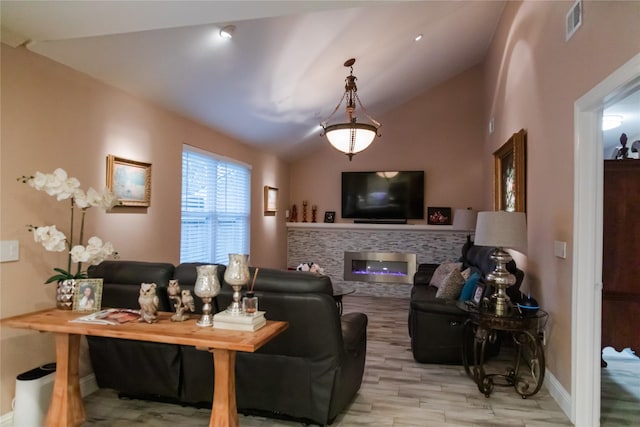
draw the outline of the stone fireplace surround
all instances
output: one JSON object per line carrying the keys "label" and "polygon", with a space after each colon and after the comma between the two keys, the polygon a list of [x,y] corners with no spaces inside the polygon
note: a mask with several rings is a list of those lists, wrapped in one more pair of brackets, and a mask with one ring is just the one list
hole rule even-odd
{"label": "stone fireplace surround", "polygon": [[460,251],[467,238],[467,231],[453,230],[453,226],[442,226],[399,224],[310,223],[287,223],[287,261],[289,267],[294,267],[304,262],[315,262],[329,275],[333,283],[341,287],[356,290],[356,294],[390,297],[409,298],[411,283],[384,283],[357,281],[344,281],[344,252],[391,252],[416,254],[416,263],[439,263],[456,260],[461,256]]}

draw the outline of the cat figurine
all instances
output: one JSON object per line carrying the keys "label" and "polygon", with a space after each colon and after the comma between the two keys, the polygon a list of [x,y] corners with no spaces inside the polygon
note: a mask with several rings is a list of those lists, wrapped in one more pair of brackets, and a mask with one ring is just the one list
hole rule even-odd
{"label": "cat figurine", "polygon": [[148,323],[153,323],[157,321],[157,312],[159,303],[159,299],[156,293],[157,284],[153,283],[141,283],[140,293],[138,301],[141,308],[140,312],[141,320],[145,321]]}

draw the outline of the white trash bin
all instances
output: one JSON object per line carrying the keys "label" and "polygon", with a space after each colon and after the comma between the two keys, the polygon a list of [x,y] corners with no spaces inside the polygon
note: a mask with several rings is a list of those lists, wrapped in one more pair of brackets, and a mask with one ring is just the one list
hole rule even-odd
{"label": "white trash bin", "polygon": [[18,375],[16,379],[16,386],[13,413],[13,427],[41,427],[46,417],[52,395],[56,368],[56,363],[49,363],[25,372]]}

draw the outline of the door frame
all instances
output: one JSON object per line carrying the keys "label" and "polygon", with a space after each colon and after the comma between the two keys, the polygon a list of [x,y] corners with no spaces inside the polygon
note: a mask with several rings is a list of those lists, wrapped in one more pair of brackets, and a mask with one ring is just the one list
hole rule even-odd
{"label": "door frame", "polygon": [[574,105],[574,184],[572,304],[572,334],[571,421],[577,426],[600,426],[601,356],[602,287],[603,199],[603,149],[601,123],[602,111],[608,105],[622,98],[632,91],[640,88],[640,52],[576,101]]}

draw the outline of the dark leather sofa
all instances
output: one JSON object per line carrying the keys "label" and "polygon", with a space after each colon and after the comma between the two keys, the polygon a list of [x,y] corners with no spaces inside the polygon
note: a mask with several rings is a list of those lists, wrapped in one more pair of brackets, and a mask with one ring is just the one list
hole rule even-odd
{"label": "dark leather sofa", "polygon": [[[367,316],[362,313],[339,314],[334,298],[330,277],[311,273],[260,268],[254,288],[261,311],[266,311],[267,319],[289,321],[289,329],[254,353],[237,352],[236,369],[236,396],[238,412],[280,418],[290,418],[321,425],[330,424],[351,402],[361,385],[365,365]],[[99,387],[115,389],[123,396],[169,401],[210,407],[213,396],[214,374],[212,354],[192,347],[88,336],[90,358]],[[182,289],[193,289],[197,275],[195,267],[201,263],[182,264],[175,267],[171,264],[128,261],[107,261],[89,268],[89,276],[104,278],[102,307],[139,308],[137,301],[141,282],[156,282],[161,311],[171,311],[166,289],[169,279],[178,279]],[[231,301],[233,291],[223,280],[224,265],[218,270],[222,289],[216,300],[217,307],[226,308]],[[201,313],[202,302],[196,296],[196,312]],[[251,277],[255,269],[250,268]]]}
{"label": "dark leather sofa", "polygon": [[[471,339],[464,334],[464,325],[469,315],[458,306],[458,301],[438,298],[435,297],[437,289],[429,284],[438,264],[420,264],[414,276],[414,284],[411,291],[408,325],[413,356],[416,361],[421,363],[462,364],[462,347],[464,339]],[[490,258],[494,248],[473,245],[472,241],[466,243],[462,249],[462,256],[457,260],[462,263],[462,270],[472,267],[481,273],[481,280],[495,268],[495,262]],[[513,260],[507,266],[507,270],[516,276],[516,283],[507,289],[507,293],[513,302],[519,299],[519,289],[525,274],[518,268]],[[487,347],[486,358],[495,355],[499,350],[499,342]],[[489,285],[485,291],[485,295],[489,295],[492,291]]]}

